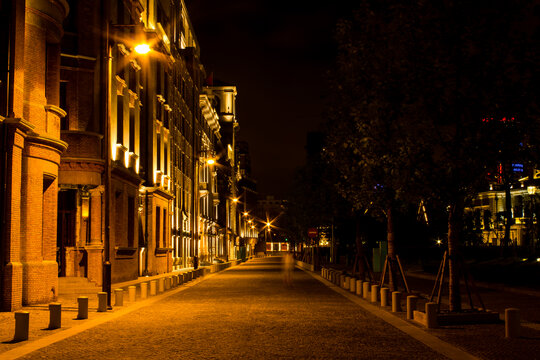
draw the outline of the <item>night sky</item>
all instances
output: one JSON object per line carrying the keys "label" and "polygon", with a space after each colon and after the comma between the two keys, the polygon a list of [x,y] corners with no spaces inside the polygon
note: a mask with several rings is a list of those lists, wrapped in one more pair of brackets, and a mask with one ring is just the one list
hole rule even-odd
{"label": "night sky", "polygon": [[289,188],[296,168],[304,164],[306,132],[320,129],[325,89],[324,78],[328,67],[332,65],[335,51],[333,38],[336,20],[347,12],[344,5],[308,1],[216,0],[187,0],[187,7],[201,50],[201,59],[208,74],[213,73],[214,79],[237,85],[237,117],[240,124],[239,138],[249,142],[252,165],[252,175],[258,184],[258,191],[263,195],[284,196]]}

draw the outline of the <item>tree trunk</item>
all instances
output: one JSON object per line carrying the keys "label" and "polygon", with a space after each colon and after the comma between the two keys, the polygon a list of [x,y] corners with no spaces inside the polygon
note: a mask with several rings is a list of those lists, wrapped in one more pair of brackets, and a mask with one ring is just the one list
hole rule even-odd
{"label": "tree trunk", "polygon": [[505,180],[505,231],[504,235],[503,242],[501,249],[503,257],[506,257],[507,252],[507,248],[510,243],[510,229],[512,224],[511,221],[512,217],[511,208],[512,208],[510,184],[508,180]]}
{"label": "tree trunk", "polygon": [[387,209],[387,238],[388,256],[389,260],[387,265],[388,265],[389,284],[390,292],[396,291],[395,278],[395,265],[394,267],[396,257],[395,256],[394,232],[393,209],[391,205]]}
{"label": "tree trunk", "polygon": [[463,203],[462,199],[459,199],[449,206],[448,229],[448,249],[449,283],[449,310],[452,312],[457,312],[461,311],[461,301],[459,275],[459,268],[458,257],[460,238],[460,233],[462,225],[463,215]]}
{"label": "tree trunk", "polygon": [[366,271],[365,266],[365,253],[364,248],[362,242],[362,231],[361,226],[360,219],[356,218],[356,256],[355,265],[353,271],[356,271],[356,267],[358,266],[358,270],[361,280],[365,280],[365,275]]}

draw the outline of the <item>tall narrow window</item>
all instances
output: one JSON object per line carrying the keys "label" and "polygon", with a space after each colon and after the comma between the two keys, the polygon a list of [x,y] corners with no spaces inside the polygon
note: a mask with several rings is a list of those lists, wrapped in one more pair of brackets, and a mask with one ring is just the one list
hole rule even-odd
{"label": "tall narrow window", "polygon": [[136,93],[137,89],[136,84],[137,86],[136,74],[136,70],[133,65],[134,64],[130,64],[129,69],[129,89],[135,93]]}
{"label": "tall narrow window", "polygon": [[123,123],[124,125],[124,105],[123,96],[119,95],[117,97],[117,143],[122,144],[124,140],[123,136],[124,128]]}
{"label": "tall narrow window", "polygon": [[163,247],[167,247],[168,246],[167,235],[167,210],[165,207],[163,210]]}
{"label": "tall narrow window", "polygon": [[60,108],[66,111],[67,113],[65,117],[61,118],[61,130],[69,130],[69,111],[67,105],[67,90],[68,82],[64,81],[60,81],[60,95],[59,104]]}
{"label": "tall narrow window", "polygon": [[133,247],[134,245],[134,232],[135,222],[134,222],[136,214],[135,213],[135,198],[129,195],[128,200],[127,225],[128,226],[127,237],[128,242],[127,245],[129,247]]}
{"label": "tall narrow window", "polygon": [[159,206],[156,206],[156,219],[155,234],[156,248],[159,248],[161,244],[160,243],[160,237],[161,223],[160,218],[161,214],[161,210]]}
{"label": "tall narrow window", "polygon": [[135,152],[135,128],[136,124],[135,119],[135,108],[131,107],[129,109],[129,147],[131,152]]}
{"label": "tall narrow window", "polygon": [[158,133],[156,136],[157,140],[156,141],[156,164],[157,170],[161,170],[161,134]]}
{"label": "tall narrow window", "polygon": [[168,150],[167,152],[168,146],[167,142],[164,142],[163,147],[164,148],[163,153],[163,162],[164,160],[163,172],[168,175],[169,175],[168,166],[169,162],[168,161]]}

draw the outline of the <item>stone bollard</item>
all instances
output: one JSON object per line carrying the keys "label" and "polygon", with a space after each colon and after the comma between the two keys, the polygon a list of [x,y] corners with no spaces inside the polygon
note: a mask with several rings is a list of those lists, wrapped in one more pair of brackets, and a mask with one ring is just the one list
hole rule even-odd
{"label": "stone bollard", "polygon": [[177,286],[177,284],[178,278],[177,280],[177,275],[173,275],[171,278],[171,287],[173,288]]}
{"label": "stone bollard", "polygon": [[407,296],[407,319],[409,320],[413,320],[414,318],[414,312],[417,308],[417,303],[418,297],[413,295],[409,295],[411,296]]}
{"label": "stone bollard", "polygon": [[177,277],[178,278],[177,281],[177,285],[182,285],[184,281],[183,280],[183,276],[182,274],[178,274]]}
{"label": "stone bollard", "polygon": [[371,301],[372,303],[376,303],[378,301],[379,285],[372,285],[371,288]]}
{"label": "stone bollard", "polygon": [[363,288],[362,290],[363,298],[367,300],[369,296],[369,290],[371,285],[370,283],[366,281],[367,282],[363,282]]}
{"label": "stone bollard", "polygon": [[107,293],[105,292],[99,292],[97,293],[98,299],[98,312],[106,312],[107,310]]}
{"label": "stone bollard", "polygon": [[171,281],[172,283],[171,279],[173,279],[169,276],[170,277],[165,278],[165,290],[169,290],[171,287]]}
{"label": "stone bollard", "polygon": [[350,278],[349,287],[350,292],[355,293],[356,289],[356,279],[354,278]]}
{"label": "stone bollard", "polygon": [[29,311],[17,311],[13,314],[15,314],[15,332],[13,341],[16,342],[28,340],[29,336]]}
{"label": "stone bollard", "polygon": [[361,296],[362,296],[362,292],[363,282],[362,280],[356,280],[356,295]]}
{"label": "stone bollard", "polygon": [[437,303],[431,302],[429,302],[425,304],[426,321],[426,327],[431,329],[432,328],[436,328],[438,324],[437,323],[437,310],[438,306]]}
{"label": "stone bollard", "polygon": [[141,292],[141,299],[146,299],[148,296],[148,284],[147,282],[143,282],[140,284]]}
{"label": "stone bollard", "polygon": [[380,301],[381,307],[385,307],[388,306],[388,300],[389,288],[384,287],[380,289]]}
{"label": "stone bollard", "polygon": [[123,290],[122,288],[118,288],[114,290],[115,296],[115,306],[123,306]]}
{"label": "stone bollard", "polygon": [[57,329],[61,327],[61,304],[59,303],[50,303],[49,306],[50,315],[50,319],[48,329]]}
{"label": "stone bollard", "polygon": [[350,284],[350,280],[352,279],[348,276],[345,276],[344,279],[343,287],[345,290],[349,290]]}
{"label": "stone bollard", "polygon": [[129,286],[128,289],[129,302],[135,302],[136,298],[136,286]]}
{"label": "stone bollard", "polygon": [[393,291],[395,292],[392,292],[392,312],[400,312],[402,311],[401,306],[401,292],[397,291]]}
{"label": "stone bollard", "polygon": [[158,293],[163,293],[165,289],[165,278],[162,277],[158,279]]}
{"label": "stone bollard", "polygon": [[506,308],[505,311],[505,338],[518,338],[520,335],[520,310],[516,308]]}
{"label": "stone bollard", "polygon": [[151,296],[155,296],[157,293],[157,281],[155,280],[151,280],[150,283],[150,291],[149,295]]}
{"label": "stone bollard", "polygon": [[78,314],[77,319],[88,319],[88,297],[86,296],[79,296],[77,300],[78,302]]}

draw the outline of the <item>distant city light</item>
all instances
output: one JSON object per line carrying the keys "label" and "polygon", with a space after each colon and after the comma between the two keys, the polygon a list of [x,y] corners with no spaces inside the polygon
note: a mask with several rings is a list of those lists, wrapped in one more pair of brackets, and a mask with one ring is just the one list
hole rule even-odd
{"label": "distant city light", "polygon": [[215,160],[213,159],[208,159],[207,162],[208,165],[212,165],[215,164]]}

